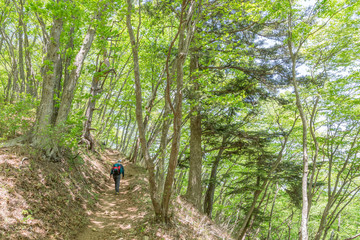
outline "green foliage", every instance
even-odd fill
[[[307,123],[311,121],[315,137],[308,132],[308,146],[310,174],[314,173],[313,187],[314,195],[311,203],[309,237],[315,236],[328,200],[328,192],[339,188],[338,184],[346,184],[338,196],[349,199],[348,191],[354,191],[359,183],[358,136],[360,114],[359,33],[358,1],[298,1],[264,0],[256,1],[204,1],[201,9],[196,9],[197,29],[190,46],[191,53],[199,58],[198,68],[191,74],[189,56],[184,64],[183,123],[176,183],[180,193],[185,193],[189,168],[191,128],[189,118],[196,113],[189,110],[197,106],[202,119],[203,188],[205,192],[210,183],[215,183],[213,218],[236,234],[253,203],[255,194],[259,193],[249,227],[248,239],[283,239],[285,235],[291,239],[297,239],[302,205],[301,181],[303,164],[302,155],[303,128],[291,82],[290,44],[297,53],[295,76]],[[28,0],[23,9],[30,43],[28,47],[34,76],[26,80],[27,85],[34,81],[35,93],[30,97],[21,97],[13,80],[13,58],[18,61],[19,28],[18,23],[19,14],[13,6],[0,5],[5,17],[1,18],[1,35],[13,36],[11,45],[4,40],[1,46],[0,77],[0,139],[5,140],[28,132],[35,120],[36,107],[40,98],[42,81],[40,72],[45,65],[49,74],[55,70],[52,62],[43,61],[44,33],[49,30],[54,17],[63,17],[63,29],[60,39],[60,50],[63,66],[59,96],[54,96],[55,108],[59,107],[66,75],[76,67],[73,63],[88,29],[96,29],[95,39],[78,80],[69,120],[55,127],[49,125],[43,133],[43,149],[59,148],[76,152],[82,131],[86,106],[92,96],[91,81],[96,80],[102,83],[105,77],[105,70],[112,69],[117,73],[109,75],[95,98],[96,104],[92,123],[94,140],[106,142],[106,146],[116,147],[129,156],[134,156],[137,150],[137,160],[142,161],[141,148],[137,148],[137,128],[132,56],[125,20],[126,2],[96,1],[42,1]],[[166,168],[173,131],[172,127],[173,111],[165,115],[166,63],[170,44],[177,32],[181,1],[147,1],[135,4],[131,21],[138,41],[143,117],[147,117],[146,134],[150,154],[157,168],[159,164],[160,143],[164,122],[170,120],[170,127],[166,136],[168,143],[164,150]],[[327,219],[329,233],[338,234],[339,239],[348,237],[359,231],[352,223],[359,222],[356,203],[350,202],[343,210],[340,221],[348,231],[340,231],[332,217]],[[179,54],[177,37],[169,55],[170,97],[173,102],[176,76],[176,60]],[[211,170],[222,148],[216,179],[210,179]],[[69,154],[70,168],[83,163],[82,159]],[[106,2],[110,6],[103,14],[101,20],[95,20],[96,13]],[[338,198],[333,204],[339,204],[338,210],[345,205]],[[312,117],[312,111],[318,98],[318,106]],[[347,158],[350,159],[346,168],[342,170]],[[104,61],[106,51],[109,67]],[[273,232],[268,236],[270,223]],[[316,141],[320,146],[317,154]],[[278,156],[281,161],[275,166]],[[358,201],[357,194],[353,201]]]
[[[13,103],[0,103],[2,106],[0,109],[0,115],[2,116],[0,119],[0,140],[4,140],[15,137],[21,135],[27,134],[27,133],[32,125],[35,118],[36,112],[35,108],[37,104],[30,96],[25,96],[22,101],[17,102]]]
[[[84,117],[80,114],[75,114],[70,117],[68,121],[59,125],[55,126],[47,126],[44,131],[40,133],[42,140],[41,144],[42,144],[41,148],[46,150],[59,147],[66,151],[70,150],[75,151],[79,148],[79,144],[83,126]]]

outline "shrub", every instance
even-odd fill
[[[0,140],[6,140],[23,134],[28,131],[35,120],[36,114],[36,104],[31,97],[27,96],[20,101],[13,103],[2,102],[0,109]]]

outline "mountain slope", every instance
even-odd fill
[[[152,207],[148,193],[148,186],[145,169],[128,162],[117,151],[105,150],[101,155],[82,152],[77,156],[71,156],[58,163],[53,163],[41,158],[31,149],[18,148],[0,148],[0,239],[75,239],[79,240],[126,239],[232,239],[204,215],[198,212],[188,203],[184,199],[177,197],[171,210],[173,217],[171,227],[154,221]],[[120,158],[124,159],[125,178],[121,180],[120,189],[120,195],[114,195],[114,181],[109,178],[110,165]]]

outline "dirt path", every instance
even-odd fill
[[[76,239],[79,240],[102,240],[121,239],[125,240],[132,239],[143,239],[136,237],[136,226],[137,228],[144,217],[144,213],[136,203],[136,198],[139,198],[138,194],[134,188],[134,184],[131,184],[137,174],[135,168],[130,164],[124,163],[125,174],[125,178],[120,181],[120,194],[115,196],[114,183],[113,179],[109,180],[106,188],[100,196],[98,202],[98,206],[97,208],[90,217],[90,224],[80,232]]]

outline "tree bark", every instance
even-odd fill
[[[19,29],[18,35],[19,37],[18,46],[19,70],[19,74],[21,82],[20,93],[25,93],[25,77],[24,66],[23,47],[23,29],[22,27],[24,23],[22,18],[23,16],[23,7],[22,0],[20,0],[20,7],[18,12],[19,16]]]
[[[11,60],[11,64],[9,64],[11,68],[11,76],[8,81],[12,80],[13,81],[8,83],[8,89],[9,93],[7,98],[9,102],[13,102],[17,97],[19,92],[18,79],[19,75],[18,70],[18,64],[16,56],[15,50],[13,43],[13,39],[8,36],[3,28],[0,27],[0,31],[2,36],[2,38],[6,43],[8,47],[9,52],[9,56]]]
[[[266,238],[267,240],[271,239],[272,222],[272,218],[274,210],[275,204],[279,189],[280,189],[278,185],[278,183],[276,183],[276,189],[272,205],[270,213],[269,225],[268,230],[267,238]]]
[[[190,90],[190,105],[191,103],[190,112],[190,164],[188,184],[187,192],[186,194],[189,201],[191,203],[199,210],[201,210],[201,197],[202,193],[201,184],[202,162],[201,135],[202,135],[200,106],[199,87],[197,72],[199,64],[198,57],[196,53],[192,53],[190,61],[190,76],[193,86]]]
[[[157,218],[161,218],[161,210],[159,202],[157,195],[157,189],[154,170],[154,165],[150,158],[148,150],[144,127],[143,123],[142,102],[141,84],[140,77],[139,61],[138,52],[138,45],[136,40],[134,34],[131,22],[131,18],[132,6],[131,0],[127,0],[127,5],[126,23],[130,39],[132,50],[134,69],[135,86],[136,104],[136,118],[138,126],[139,136],[142,151],[145,161],[148,173],[150,192],[150,196],[154,209],[155,214]]]
[[[90,27],[89,28],[85,37],[82,45],[75,59],[74,63],[74,69],[72,69],[68,80],[64,83],[62,96],[58,114],[56,120],[56,125],[59,125],[64,122],[67,118],[71,108],[71,104],[74,96],[74,91],[78,80],[80,76],[84,61],[90,49],[96,32],[94,28]]]
[[[37,90],[35,86],[35,81],[33,69],[32,67],[31,56],[29,48],[30,47],[27,32],[27,28],[26,23],[23,23],[24,40],[25,54],[26,74],[26,80],[27,84],[26,93],[29,94],[35,98],[37,98],[38,97],[37,92]]]
[[[86,119],[84,123],[82,137],[82,143],[84,143],[87,145],[88,149],[94,152],[95,150],[95,143],[91,133],[92,120],[94,109],[95,111],[96,99],[96,95],[102,91],[100,84],[99,86],[100,80],[99,76],[94,76],[93,78],[91,87],[90,92],[90,98],[88,102],[87,108],[85,113],[85,117]]]
[[[292,13],[290,13],[288,17],[288,49],[290,53],[292,71],[291,69],[291,81],[294,87],[296,100],[296,105],[299,112],[302,123],[303,139],[303,165],[302,188],[302,212],[301,225],[300,230],[299,239],[304,240],[308,240],[308,189],[308,162],[307,135],[308,127],[306,118],[301,101],[297,83],[296,74],[296,68],[297,54],[301,47],[301,44],[296,51],[293,47],[292,36]]]
[[[59,103],[60,105],[59,99],[60,101],[61,88],[62,70],[63,68],[61,55],[59,53],[59,59],[58,59],[54,69],[55,79],[54,99],[53,105],[54,107],[53,113],[51,121],[51,125],[55,125],[55,122],[58,114],[59,108]]]
[[[216,187],[217,169],[221,159],[222,154],[224,150],[224,145],[227,137],[223,137],[222,145],[213,163],[209,180],[209,184],[205,195],[204,206],[204,213],[208,215],[211,219],[212,217],[212,213],[214,200],[214,196]]]
[[[191,20],[194,13],[195,5],[195,1],[193,0],[189,2],[189,7],[187,12],[185,12],[186,7],[185,1],[183,1],[178,36],[179,34],[179,50],[178,57],[176,65],[177,70],[176,83],[177,83],[175,99],[175,109],[172,108],[170,100],[169,103],[174,114],[173,127],[173,138],[171,148],[168,170],[165,182],[161,207],[162,207],[162,213],[163,221],[168,222],[169,218],[168,214],[170,199],[172,192],[173,183],[177,164],[180,142],[181,131],[182,115],[182,101],[183,81],[183,77],[184,71],[183,66],[188,53],[190,43],[193,37],[195,29],[196,22]],[[184,24],[182,24],[183,19],[183,15],[185,15],[184,19],[188,21]],[[169,100],[170,96],[168,95],[167,99]],[[186,29],[186,35],[184,34]],[[171,88],[168,86],[168,90]]]
[[[84,61],[91,47],[96,32],[96,28],[90,25],[87,32],[85,36],[81,47],[75,58],[74,67],[71,71],[70,75],[68,79],[64,84],[62,96],[60,105],[58,115],[56,119],[56,125],[59,125],[66,121],[69,114],[71,108],[71,104],[74,96],[74,91],[76,87],[77,82],[80,76]],[[108,7],[109,3],[106,3],[96,14],[95,21],[101,21],[103,14]]]
[[[42,72],[43,84],[41,101],[38,109],[36,121],[32,139],[33,144],[37,147],[43,148],[45,146],[47,139],[42,136],[42,134],[46,133],[47,129],[51,124],[51,120],[53,116],[54,112],[54,99],[53,99],[55,88],[56,81],[55,70],[54,70],[59,59],[59,55],[60,37],[63,27],[63,22],[62,18],[58,18],[57,16],[53,16],[53,24],[50,33],[50,40],[47,44],[46,51],[46,56],[44,60],[44,67]]]
[[[122,151],[123,151],[124,154],[127,154],[128,150],[128,146],[129,146],[130,139],[132,139],[133,135],[136,125],[137,124],[133,124],[130,134],[130,135],[127,139],[125,146]]]
[[[108,69],[109,67],[104,64],[104,62],[108,57],[106,51],[105,52],[103,58],[104,58],[103,62],[101,62],[97,68],[97,70],[93,77],[92,83],[90,91],[90,96],[88,104],[85,115],[86,120],[85,120],[83,128],[82,138],[81,142],[85,143],[88,147],[88,149],[94,152],[95,152],[95,141],[91,133],[91,130],[95,130],[90,126],[92,126],[92,122],[93,114],[96,109],[95,107],[96,105],[97,95],[101,93],[103,90],[103,86],[107,78],[109,73],[115,71],[112,69]],[[105,79],[101,81],[101,78]]]
[[[168,143],[168,134],[171,122],[171,119],[169,118],[170,112],[170,107],[168,101],[165,100],[165,104],[164,109],[165,107],[164,114],[164,119],[162,129],[162,135],[161,135],[159,151],[160,151],[159,156],[158,166],[156,175],[157,177],[159,189],[158,190],[160,196],[162,190],[163,190],[165,179],[165,165],[166,151],[166,147]]]

